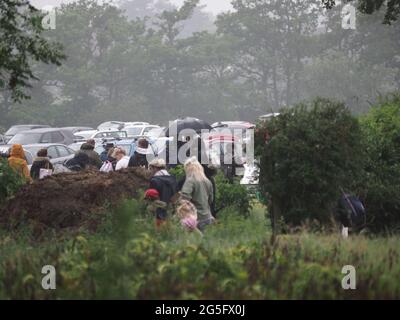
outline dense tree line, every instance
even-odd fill
[[[389,11],[382,9],[371,15],[358,13],[356,30],[343,30],[340,5],[327,10],[322,1],[318,6],[313,0],[232,0],[234,10],[220,15],[213,20],[199,8],[199,0],[187,0],[180,9],[164,1],[121,0],[119,6],[90,0],[80,0],[57,9],[56,30],[41,30],[41,35],[49,44],[58,43],[64,48],[65,60],[59,65],[61,57],[57,47],[42,59],[29,59],[32,76],[23,80],[33,88],[22,91],[32,99],[15,102],[10,94],[10,87],[0,86],[1,127],[20,122],[43,122],[55,125],[84,124],[93,125],[105,120],[131,119],[163,123],[167,120],[187,115],[195,116],[211,121],[231,119],[254,120],[260,115],[319,96],[344,101],[356,114],[366,111],[377,98],[385,93],[398,90],[400,86],[400,37],[400,23],[391,18],[391,25],[382,24]]]

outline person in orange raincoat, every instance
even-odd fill
[[[25,157],[25,153],[21,144],[16,144],[12,146],[10,153],[10,157],[8,158],[8,162],[9,166],[27,180],[27,182],[31,182],[32,180],[29,170],[27,162]]]

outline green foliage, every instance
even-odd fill
[[[238,212],[246,217],[250,213],[251,207],[251,202],[252,198],[245,186],[241,185],[236,180],[233,184],[225,177],[223,173],[219,173],[216,178],[216,209],[229,208],[233,211]]]
[[[0,23],[1,27],[0,36],[0,90],[5,89],[11,91],[11,98],[15,101],[28,98],[24,90],[25,88],[30,86],[30,81],[36,79],[32,71],[32,67],[33,61],[37,61],[49,64],[49,63],[59,65],[64,56],[62,52],[62,48],[60,44],[55,42],[48,42],[42,35],[43,31],[42,22],[43,15],[26,0],[4,0],[0,2]]]
[[[361,122],[366,144],[367,157],[368,161],[366,165],[366,183],[365,187],[366,191],[366,205],[371,228],[380,231],[387,229],[393,230],[400,227],[400,196],[399,192],[400,188],[400,95],[396,95],[388,98],[372,109],[368,115],[363,118]]]
[[[179,181],[185,177],[184,165],[179,165],[177,166],[168,170],[170,174],[175,176],[177,180],[178,181]]]
[[[0,157],[0,207],[4,201],[18,191],[26,182],[20,175],[9,167],[7,160]]]
[[[355,190],[361,176],[363,153],[361,139],[361,132],[357,119],[352,116],[342,103],[321,99],[317,99],[311,103],[298,105],[292,109],[286,109],[279,116],[266,123],[262,124],[257,133],[257,152],[261,159],[261,175],[260,184],[263,192],[269,195],[272,201],[269,206],[270,211],[278,215],[282,214],[285,222],[291,225],[299,225],[306,222],[315,220],[324,224],[330,222],[337,202],[341,193],[339,189],[350,190]]]
[[[0,299],[7,299],[310,299],[399,299],[400,287],[397,280],[400,275],[398,238],[374,239],[355,237],[350,241],[341,241],[338,235],[312,235],[305,233],[300,235],[279,237],[274,245],[269,243],[270,232],[266,227],[265,216],[253,213],[247,218],[227,210],[221,213],[218,224],[209,228],[203,238],[182,231],[178,225],[172,224],[162,232],[155,231],[152,219],[146,219],[140,210],[140,203],[128,201],[112,212],[107,227],[100,233],[95,235],[83,234],[62,240],[49,238],[44,242],[36,243],[21,235],[0,233]],[[357,272],[357,290],[344,291],[341,286],[343,265],[364,265]],[[41,267],[49,264],[55,266],[57,273],[57,290],[43,290],[41,286]],[[116,239],[116,233],[120,232],[124,235]]]

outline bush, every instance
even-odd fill
[[[7,198],[8,198],[18,191],[26,182],[22,177],[13,170],[9,166],[6,159],[0,159],[0,208]]]
[[[247,189],[236,180],[232,183],[221,173],[216,176],[216,206],[218,210],[225,208],[229,208],[240,213],[242,215],[246,216],[250,213],[251,207],[251,197]]]
[[[269,208],[274,217],[291,225],[300,225],[308,220],[326,224],[330,222],[342,189],[349,190],[355,190],[360,180],[362,169],[362,153],[361,132],[358,121],[351,114],[342,103],[324,99],[317,99],[307,104],[300,104],[291,109],[286,109],[282,111],[280,116],[260,125],[257,131],[256,141],[257,145],[256,151],[261,161],[260,185],[262,192],[270,197]]]
[[[367,116],[363,118],[361,122],[363,132],[365,137],[367,154],[366,173],[366,180],[365,187],[366,191],[365,200],[369,220],[370,228],[375,231],[381,231],[387,229],[395,229],[400,227],[400,123],[400,94],[387,99],[371,110]]]

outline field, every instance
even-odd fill
[[[109,208],[105,224],[94,234],[84,232],[72,235],[48,235],[39,241],[32,238],[32,232],[29,227],[23,227],[14,232],[0,231],[0,299],[172,299],[400,299],[400,287],[399,238],[395,236],[379,237],[355,236],[343,241],[338,233],[310,233],[304,230],[294,234],[278,236],[275,242],[271,244],[271,230],[263,208],[256,203],[249,217],[245,218],[228,209],[221,213],[218,225],[209,228],[203,238],[195,234],[184,233],[175,223],[160,231],[155,230],[152,219],[143,214],[143,205],[134,200],[127,200],[115,209]],[[41,272],[44,265],[53,265],[57,273],[57,290],[44,290],[41,285],[44,276]],[[343,290],[342,285],[342,267],[352,265],[356,270],[356,290]]]

